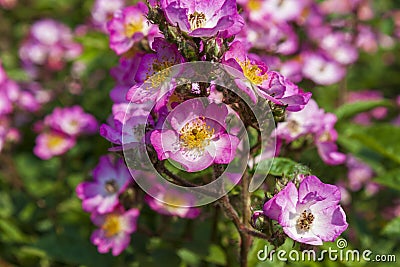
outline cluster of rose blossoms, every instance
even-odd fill
[[[46,103],[50,100],[50,95],[47,91],[43,90],[39,84],[35,82],[23,82],[19,83],[9,78],[0,61],[0,153],[6,143],[19,142],[21,133],[18,129],[29,121],[29,114],[37,111]]]
[[[91,115],[84,112],[81,106],[74,106],[72,107],[60,108],[58,107],[54,109],[52,113],[46,116],[43,121],[37,122],[35,126],[36,131],[40,132],[36,139],[36,145],[34,148],[34,154],[40,158],[45,160],[55,156],[63,154],[70,149],[76,144],[76,139],[79,135],[86,134],[94,134],[98,129],[98,125],[96,119]]]
[[[241,13],[247,22],[245,28],[236,38],[245,44],[250,52],[255,52],[271,67],[278,70],[284,75],[294,82],[298,82],[305,78],[311,80],[317,84],[326,85],[337,83],[345,77],[346,67],[353,63],[357,60],[360,50],[372,53],[376,51],[378,47],[390,47],[394,45],[394,38],[380,32],[369,25],[369,21],[373,20],[376,15],[371,6],[371,1],[363,0],[329,0],[325,1],[295,0],[239,0],[238,2],[245,12]],[[347,17],[356,15],[357,24]]]
[[[153,153],[160,162],[171,159],[181,164],[187,172],[195,172],[216,164],[228,164],[233,160],[238,138],[224,129],[229,112],[224,106],[213,102],[211,95],[222,94],[219,102],[227,102],[226,96],[212,86],[205,88],[195,84],[188,90],[166,95],[155,107],[150,119],[142,108],[142,104],[155,98],[139,98],[141,86],[149,78],[176,64],[194,61],[216,61],[237,69],[255,86],[255,91],[248,90],[247,84],[237,84],[251,98],[260,95],[269,102],[277,120],[277,155],[283,155],[300,141],[315,144],[322,160],[328,165],[347,164],[349,178],[344,187],[356,192],[364,187],[371,196],[379,190],[379,186],[371,181],[375,174],[371,167],[351,155],[340,153],[336,144],[337,134],[334,128],[337,118],[319,107],[309,92],[305,92],[293,83],[309,78],[316,84],[327,85],[339,82],[346,75],[346,67],[357,60],[359,51],[374,52],[380,47],[391,47],[395,38],[400,38],[400,11],[393,12],[396,27],[394,36],[388,36],[371,27],[368,22],[375,17],[369,0],[331,0],[323,1],[301,0],[224,0],[195,2],[187,0],[151,0],[148,6],[142,2],[125,8],[125,0],[96,0],[92,10],[92,25],[109,35],[111,49],[120,56],[119,64],[110,71],[117,84],[109,93],[113,103],[112,114],[107,122],[100,127],[100,134],[113,144],[109,151],[120,152],[126,143],[145,142],[154,149]],[[65,25],[53,19],[42,19],[33,24],[19,51],[23,66],[32,80],[18,83],[9,78],[0,63],[0,151],[8,144],[21,139],[18,128],[28,122],[30,114],[38,111],[54,97],[53,92],[43,89],[38,82],[51,71],[55,72],[64,68],[67,62],[76,59],[83,47],[73,40],[73,32]],[[263,215],[278,222],[288,236],[299,242],[316,245],[336,239],[347,227],[346,217],[339,204],[341,187],[324,184],[314,176],[304,176],[296,183],[291,182],[264,205],[263,210],[255,213],[256,217]],[[107,253],[111,248],[113,255],[118,255],[129,245],[131,233],[136,231],[140,205],[127,205],[122,200],[133,190],[137,189],[123,160],[114,155],[101,157],[93,173],[94,180],[81,183],[76,190],[85,211],[90,212],[94,224],[99,227],[93,234],[91,239],[101,253]],[[38,134],[34,153],[43,160],[66,153],[75,145],[79,136],[96,132],[98,128],[95,118],[78,106],[55,109],[33,128]],[[199,216],[200,208],[187,208],[193,201],[192,197],[154,186],[153,192],[157,199],[147,195],[141,199],[155,212],[165,215],[192,219]],[[380,107],[356,116],[353,122],[365,125],[386,118],[387,108]],[[383,99],[382,95],[375,91],[361,91],[348,94],[348,102]],[[17,4],[17,0],[0,0],[0,6],[11,9]],[[182,111],[174,107],[194,97],[192,104]],[[145,122],[148,133],[144,136],[138,132],[125,130],[141,128]],[[210,98],[209,106],[195,99],[200,96]],[[387,213],[392,217],[400,213],[397,205]],[[161,128],[164,122],[173,126],[166,131]],[[158,200],[169,200],[178,206],[168,205]],[[346,18],[355,14],[357,24]],[[400,116],[392,122],[400,126]],[[396,101],[400,108],[400,96]]]
[[[38,71],[58,71],[64,68],[66,62],[76,58],[82,53],[82,46],[74,41],[72,32],[67,26],[57,21],[50,19],[43,19],[34,23],[31,28],[28,36],[19,49],[19,53],[24,69],[34,78],[36,78],[42,74]]]
[[[225,129],[229,110],[221,102],[227,102],[227,94],[214,86],[196,84],[167,94],[158,101],[149,117],[143,109],[144,104],[157,98],[141,87],[149,77],[155,76],[160,83],[166,78],[163,71],[177,64],[194,61],[216,61],[234,68],[242,73],[255,90],[249,90],[246,84],[237,84],[251,99],[260,94],[268,102],[273,110],[281,115],[287,112],[287,122],[279,123],[275,134],[279,141],[278,153],[289,143],[303,136],[312,136],[323,160],[328,164],[342,164],[346,157],[338,151],[335,142],[337,135],[334,129],[336,118],[333,114],[326,113],[311,99],[311,93],[305,92],[280,73],[267,67],[268,58],[251,53],[252,49],[265,48],[265,44],[272,44],[271,35],[265,32],[265,28],[273,30],[272,25],[283,28],[286,19],[295,19],[299,14],[286,14],[271,0],[268,7],[261,7],[265,1],[238,1],[230,0],[194,2],[186,0],[171,0],[151,1],[147,4],[140,3],[120,9],[121,1],[106,6],[98,0],[92,13],[96,22],[103,31],[105,25],[109,35],[111,49],[120,55],[119,65],[110,71],[117,85],[111,90],[110,97],[114,103],[109,121],[100,127],[100,134],[114,145],[109,150],[115,152],[121,151],[124,146],[144,142],[153,148],[152,152],[159,163],[171,159],[178,163],[188,172],[195,172],[206,169],[214,164],[229,164],[234,158],[239,139]],[[131,233],[136,230],[139,213],[138,204],[128,205],[123,201],[130,190],[137,189],[130,177],[129,170],[122,160],[114,156],[103,156],[93,172],[94,181],[82,182],[76,190],[85,211],[92,213],[92,221],[100,228],[92,234],[91,240],[102,254],[112,250],[113,255],[118,255],[128,246]],[[266,203],[261,214],[279,222],[286,234],[295,240],[303,243],[319,245],[324,241],[332,241],[347,228],[346,217],[339,204],[340,192],[337,186],[324,184],[314,176],[307,176],[301,181],[299,189],[291,182],[281,191]],[[200,208],[187,208],[193,199],[190,195],[183,196],[155,185],[153,191],[157,199],[147,196],[143,198],[150,208],[161,214],[186,218],[196,218],[200,213]],[[254,38],[252,43],[242,37],[250,35],[251,29],[259,31],[267,40]],[[270,48],[274,51],[285,51],[286,45]],[[209,97],[208,105],[196,97]],[[212,99],[217,93],[221,95],[219,103]],[[105,22],[108,13],[115,10],[111,19]],[[179,104],[186,101],[191,103],[179,109]],[[238,13],[239,3],[244,9],[243,15]],[[284,7],[297,1],[283,1]],[[167,200],[177,206],[165,204],[162,200]],[[164,123],[170,125],[169,129],[162,129]],[[145,135],[138,129],[147,128]]]
[[[51,73],[63,69],[67,62],[76,58],[82,53],[82,46],[73,40],[73,33],[66,25],[51,19],[43,19],[33,23],[29,33],[19,48],[19,54],[24,70],[28,75],[26,81],[16,82],[8,77],[1,64],[0,65],[0,152],[7,141],[16,142],[21,140],[19,128],[32,122],[35,116],[43,110],[46,104],[56,97],[56,90],[49,90],[42,87],[45,81],[51,79]],[[83,133],[95,133],[98,129],[97,123],[93,116],[83,112],[81,107],[76,106],[69,108],[56,108],[53,113],[45,118],[44,122],[39,121],[34,125],[34,130],[41,133],[37,138],[34,154],[43,159],[48,159],[54,156],[63,154],[75,145],[76,137]]]

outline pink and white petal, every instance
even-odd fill
[[[221,104],[221,105],[214,103],[212,103],[208,105],[205,110],[204,116],[206,119],[210,119],[217,122],[221,125],[225,127],[226,124],[225,121],[228,114],[228,110],[225,104]]]
[[[278,195],[275,195],[275,196],[264,204],[263,209],[264,214],[270,218],[276,221],[278,221],[279,217],[282,212],[282,207],[276,203],[276,199]]]
[[[318,143],[317,144],[318,152],[320,156],[325,163],[329,165],[337,165],[342,164],[344,163],[346,159],[346,155],[337,151],[337,146],[335,143],[331,142],[320,142]]]
[[[137,228],[137,220],[139,216],[140,211],[138,209],[132,208],[124,213],[122,220],[124,229],[123,228],[124,232],[129,233],[129,234],[135,232]]]
[[[319,236],[323,241],[327,241],[331,242],[335,240],[338,236],[347,229],[348,225],[346,221],[346,216],[343,210],[340,206],[336,205],[322,210],[316,211],[312,210],[313,216],[314,214],[315,219],[312,225],[311,230],[314,234]]]
[[[99,253],[107,253],[112,249],[113,243],[113,239],[109,238],[106,237],[104,233],[105,232],[101,230],[101,234],[103,235],[100,240],[99,238],[98,249]]]
[[[156,130],[151,133],[150,139],[151,143],[156,151],[158,156],[159,160],[164,160],[170,157],[170,152],[175,153],[176,153],[178,149],[177,145],[179,141],[179,138],[175,131],[171,130]]]
[[[109,141],[115,144],[122,144],[122,132],[119,131],[106,124],[102,124],[100,128],[100,135]]]
[[[117,256],[122,253],[122,251],[126,249],[127,248],[129,244],[131,239],[129,234],[121,233],[113,239],[112,251],[112,255],[115,256]]]
[[[99,195],[103,194],[104,191],[102,187],[99,183],[91,182],[82,182],[76,187],[76,191],[78,198],[80,198],[82,200],[89,198],[96,197],[94,196]]]
[[[307,244],[314,245],[322,245],[323,243],[321,239],[311,231],[299,231],[296,226],[295,224],[294,226],[288,227],[283,227],[284,232],[291,238],[296,241]]]
[[[102,156],[99,161],[98,165],[96,167],[93,172],[93,176],[96,181],[101,182],[105,181],[109,179],[114,178],[116,177],[116,173],[109,157],[107,156]]]
[[[267,216],[274,220],[279,221],[280,224],[284,226],[290,224],[290,213],[296,213],[296,206],[298,198],[298,194],[297,189],[293,183],[289,182],[283,190],[282,190],[266,203],[264,205],[263,210],[266,216]]]
[[[203,155],[196,156],[195,158],[191,158],[188,154],[181,150],[175,153],[171,153],[170,158],[178,162],[183,165],[186,171],[191,172],[195,172],[203,170],[210,166],[213,163],[214,159],[207,151],[204,151]]]
[[[91,198],[86,199],[82,201],[82,206],[83,210],[87,212],[91,212],[95,211],[98,206],[102,203],[103,199],[104,198],[100,195],[97,195]]]
[[[99,226],[97,227],[101,227],[104,223],[106,216],[101,214],[96,213],[98,212],[93,212],[90,217],[90,218],[94,225]]]
[[[185,218],[193,219],[199,216],[199,215],[201,211],[199,208],[189,208],[188,212],[186,213]]]
[[[102,239],[104,238],[104,234],[102,230],[101,229],[98,229],[94,230],[90,238],[91,242],[96,245],[99,245],[100,244]]]
[[[306,203],[311,202],[316,204],[315,208],[318,207],[321,209],[337,204],[341,200],[341,195],[339,187],[321,182],[316,176],[307,176],[301,181],[299,188],[299,203]]]
[[[234,136],[226,134],[222,134],[217,141],[212,142],[213,145],[211,145],[206,148],[208,152],[212,155],[215,155],[214,162],[218,164],[229,164],[234,158],[236,153],[236,149],[240,141],[236,136]],[[216,151],[210,151],[207,149],[214,150]]]
[[[192,99],[194,100],[187,101],[182,104],[181,104],[174,109],[170,115],[171,119],[170,118],[170,123],[172,127],[176,132],[180,131],[183,126],[194,119],[198,118],[205,115],[205,109],[203,104],[201,100],[196,99]]]
[[[114,209],[118,204],[119,203],[118,196],[117,194],[112,194],[114,195],[107,196],[103,198],[103,199],[97,208],[97,212],[101,214],[107,213],[113,211]]]

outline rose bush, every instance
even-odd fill
[[[0,266],[276,266],[285,262],[261,262],[256,254],[265,247],[289,251],[293,250],[337,248],[334,242],[340,237],[347,239],[349,249],[370,250],[375,254],[390,254],[400,257],[399,244],[400,111],[399,72],[400,5],[394,0],[379,4],[368,0],[305,1],[276,0],[217,0],[201,1],[167,0],[135,1],[54,1],[0,0]],[[146,155],[161,177],[178,186],[190,188],[214,182],[224,173],[235,186],[229,193],[205,206],[196,206],[196,195],[160,186],[152,176],[146,176],[147,166],[128,158],[132,155]],[[224,73],[236,73],[229,86],[239,89],[237,94],[216,81],[225,76],[207,72],[205,82],[181,80],[182,73],[201,72],[189,66],[194,62],[220,63]],[[266,103],[261,115],[271,119],[271,133],[262,128],[252,107]],[[260,171],[267,177],[255,191],[250,192],[251,176]],[[375,266],[373,262],[351,262],[340,260],[334,264],[346,266]],[[237,165],[243,159],[248,161],[243,172],[231,172],[229,164]],[[291,262],[287,265],[331,266],[326,262]],[[216,183],[213,191],[203,193],[212,195],[231,185]],[[265,153],[265,138],[274,145],[275,153]],[[146,180],[152,185],[150,190],[143,190],[138,179]],[[245,157],[247,139],[250,154]],[[240,120],[242,126],[231,123]]]

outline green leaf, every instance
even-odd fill
[[[396,236],[400,236],[400,218],[396,218],[391,221],[383,228],[382,233],[383,234],[392,237],[395,235]]]
[[[211,245],[210,247],[209,254],[206,258],[205,260],[208,262],[221,265],[226,265],[226,260],[224,251],[218,246],[216,245]]]
[[[292,160],[287,158],[277,157],[276,158],[270,159],[265,160],[260,162],[257,166],[262,171],[268,172],[270,174],[276,176],[293,177],[299,174],[308,174],[311,172],[309,168]],[[270,169],[267,168],[270,166]],[[271,163],[272,160],[272,165]]]
[[[170,249],[157,249],[151,254],[151,258],[152,258],[154,262],[153,266],[157,266],[174,267],[179,266],[181,262],[181,260],[176,254],[174,250]]]
[[[104,267],[113,266],[113,258],[110,254],[104,255],[98,253],[95,246],[91,244],[88,239],[83,239],[83,238],[77,228],[70,227],[65,229],[63,232],[45,235],[34,244],[33,248],[43,251],[53,260],[59,261],[71,265],[104,266]]]
[[[381,107],[383,106],[388,107],[392,106],[392,103],[388,100],[380,100],[378,101],[367,101],[348,103],[341,106],[334,112],[338,118],[339,120],[351,117],[359,113],[368,111],[377,107]]]
[[[389,171],[386,173],[375,178],[374,181],[378,183],[386,186],[396,190],[400,190],[400,168],[399,168],[397,169],[396,169]]]
[[[197,266],[200,264],[200,260],[198,256],[196,254],[189,250],[184,248],[181,248],[177,253],[183,262],[190,266]]]
[[[11,199],[9,195],[8,194],[4,192],[5,193],[0,194],[0,217],[10,217],[12,214],[14,210],[13,204]]]
[[[0,222],[0,240],[2,240],[14,242],[26,242],[27,238],[13,221],[6,219],[1,219]]]
[[[358,141],[366,147],[391,160],[396,163],[400,163],[400,128],[393,125],[387,124],[379,124],[381,125],[376,125],[366,128],[360,128],[354,132],[349,135],[349,137]]]

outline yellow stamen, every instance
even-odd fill
[[[55,148],[62,144],[64,140],[64,138],[58,135],[51,134],[48,139],[48,143],[47,144],[49,148]]]
[[[301,230],[308,231],[310,228],[314,220],[314,216],[311,212],[307,212],[305,209],[301,214],[297,221],[297,227]]]
[[[205,14],[201,12],[200,13],[196,11],[192,14],[189,14],[188,16],[188,20],[192,31],[197,29],[199,28],[203,28],[205,25],[207,20]]]
[[[113,236],[117,234],[121,231],[121,227],[120,216],[116,214],[111,214],[106,216],[105,221],[101,228],[105,231],[105,234],[108,238]]]
[[[249,0],[248,5],[248,9],[249,7],[250,11],[259,11],[261,9],[262,5],[262,4],[261,0]]]
[[[248,59],[243,62],[237,59],[237,61],[241,67],[243,71],[245,77],[250,80],[253,84],[258,85],[262,84],[262,82],[268,79],[268,75],[266,73],[261,75],[262,71],[258,66],[252,64]]]
[[[155,73],[154,74],[151,78],[151,80],[152,88],[156,88],[160,87],[165,80],[170,76],[171,72],[172,71],[168,69],[174,65],[174,62],[169,61],[165,59],[164,61],[155,60],[152,66]],[[149,72],[146,76],[146,80],[150,77]]]
[[[190,150],[195,149],[202,150],[209,145],[211,139],[214,133],[214,129],[213,129],[205,123],[204,118],[198,118],[191,121],[184,126],[180,131],[180,135],[181,145],[185,148]]]
[[[143,30],[143,21],[141,20],[137,20],[139,21],[133,21],[125,25],[125,35],[128,37],[132,37],[135,33],[140,32]]]

